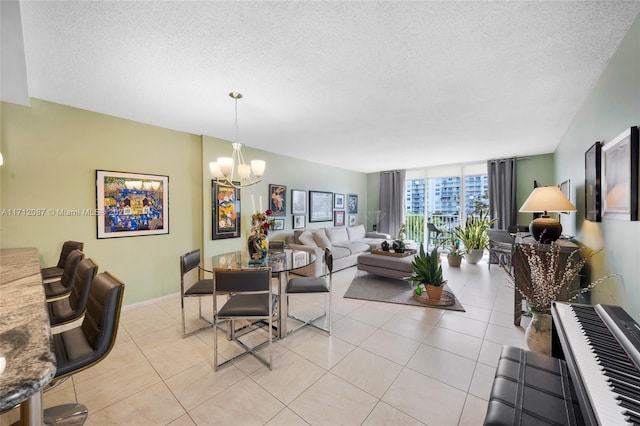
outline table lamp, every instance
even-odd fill
[[[557,240],[560,236],[562,232],[562,226],[557,219],[549,217],[548,212],[575,212],[577,209],[567,198],[557,186],[548,186],[535,188],[521,207],[519,211],[526,213],[543,213],[541,217],[534,219],[529,226],[529,230],[536,241],[547,244]]]

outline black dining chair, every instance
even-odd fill
[[[271,273],[270,268],[235,269],[214,269],[214,291],[218,293],[225,293],[229,296],[222,306],[218,307],[218,298],[214,296],[214,372],[220,367],[246,354],[251,354],[271,370],[272,362],[272,343],[274,331],[273,324],[278,315],[277,304],[277,295],[273,294],[271,287]],[[222,321],[228,323],[227,332],[229,339],[237,344],[244,351],[218,364],[218,333],[224,332],[218,329]],[[258,348],[267,343],[267,341],[251,346],[239,339],[257,329],[262,330],[265,324],[267,328],[268,340],[268,361],[256,352]],[[236,321],[246,320],[250,323],[237,330]]]
[[[46,267],[41,269],[41,273],[43,282],[54,280],[59,280],[62,275],[63,275],[67,256],[74,250],[78,250],[82,251],[84,246],[83,242],[71,241],[67,241],[63,243],[58,262],[55,266]]]
[[[210,320],[203,316],[202,311],[202,297],[213,297],[214,292],[213,285],[213,279],[204,279],[202,276],[202,271],[199,267],[201,261],[200,248],[180,256],[181,294],[182,327],[183,337],[187,337],[213,325],[213,320]],[[185,308],[185,298],[198,298],[198,319],[207,323],[205,325],[187,332]]]
[[[75,249],[69,253],[65,262],[64,271],[59,280],[51,281],[43,283],[46,298],[50,299],[68,296],[68,295],[72,290],[75,277],[75,273],[78,265],[84,257],[82,251]]]
[[[331,335],[331,298],[332,282],[333,256],[330,248],[325,248],[324,253],[324,275],[317,277],[296,277],[289,280],[287,284],[286,291],[287,302],[286,303],[287,309],[286,316],[302,323],[289,331],[289,334],[307,325],[309,325],[326,332]],[[324,311],[319,315],[309,319],[303,319],[290,314],[289,311],[289,295],[294,295],[313,294],[324,294]],[[322,317],[326,317],[327,325],[326,329],[314,323]]]
[[[81,260],[77,267],[72,290],[68,297],[47,301],[47,307],[51,326],[58,326],[75,321],[82,316],[85,312],[92,282],[98,271],[98,265],[90,258]]]
[[[104,272],[95,276],[92,281],[85,315],[81,325],[52,335],[52,345],[56,360],[56,372],[50,386],[52,388],[74,374],[95,365],[106,357],[114,346],[116,339],[124,291],[124,284],[108,272]],[[70,403],[44,409],[44,424],[66,426],[84,424],[88,416],[88,409],[84,405],[77,403]]]

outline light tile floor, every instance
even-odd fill
[[[357,271],[353,268],[334,273],[333,310],[333,332],[331,337],[308,326],[273,344],[274,363],[272,372],[248,355],[213,373],[213,330],[209,329],[185,339],[181,337],[180,303],[178,295],[123,309],[116,346],[105,360],[45,394],[44,407],[78,400],[89,407],[89,425],[482,425],[501,345],[506,344],[524,347],[523,328],[513,326],[513,292],[506,280],[506,274],[498,267],[487,270],[486,258],[477,265],[462,264],[462,268],[448,268],[443,261],[444,273],[450,287],[465,307],[465,312],[347,299],[343,295]],[[303,300],[291,300],[291,309],[303,313],[319,309],[321,299],[307,298]],[[231,356],[236,349],[222,337],[221,356]],[[18,419],[15,410],[0,417],[2,426]]]

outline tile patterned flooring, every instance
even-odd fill
[[[513,293],[502,270],[497,267],[487,270],[486,258],[477,265],[462,264],[461,268],[442,267],[449,286],[464,305],[466,312],[347,299],[343,295],[357,271],[353,268],[334,273],[332,337],[307,326],[273,345],[274,364],[272,372],[249,355],[213,373],[213,330],[209,329],[185,339],[181,337],[180,304],[178,295],[123,309],[117,343],[107,358],[97,365],[73,376],[70,380],[45,394],[44,407],[78,400],[89,407],[88,425],[475,425],[482,424],[501,346],[506,344],[524,347],[524,329],[512,325]],[[291,301],[291,309],[309,312],[319,309],[321,300],[311,297]],[[18,419],[15,410],[0,417],[1,426]],[[235,348],[222,337],[222,356],[230,356]]]

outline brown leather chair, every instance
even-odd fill
[[[59,280],[64,272],[64,268],[66,263],[66,259],[70,253],[74,250],[78,250],[82,251],[84,246],[83,242],[71,241],[65,241],[63,245],[57,265],[49,267],[41,268],[41,274],[44,282],[55,280]]]
[[[75,277],[75,273],[78,265],[84,259],[84,254],[79,250],[75,249],[69,253],[66,260],[63,274],[59,280],[51,281],[43,284],[46,298],[49,299],[57,298],[69,295],[72,290]]]
[[[57,326],[74,321],[82,316],[85,312],[92,282],[97,273],[98,265],[90,258],[81,261],[77,266],[72,290],[68,297],[47,302],[47,305],[51,326]]]

